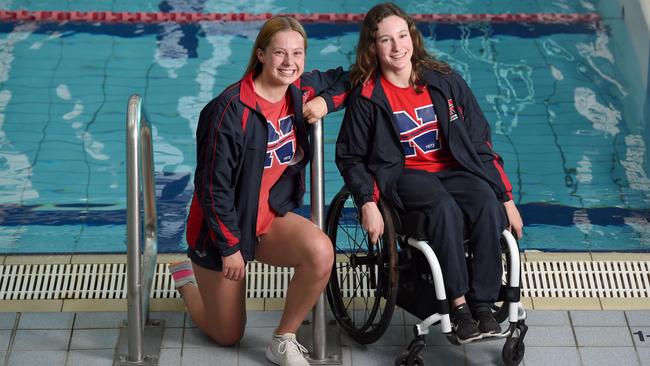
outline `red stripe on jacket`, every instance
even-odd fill
[[[230,247],[237,245],[239,241],[237,237],[233,235],[227,227],[223,223],[219,218],[216,211],[215,206],[214,198],[211,194],[212,205],[211,206],[212,212]],[[221,127],[225,114],[233,100],[240,95],[236,94],[229,100],[226,106],[223,111],[220,119],[217,126],[217,130]],[[216,149],[218,137],[215,133],[213,148],[213,163],[210,171],[215,171],[214,165],[216,161]],[[211,175],[210,182],[210,192],[212,192],[213,182],[213,175]]]
[[[513,200],[512,190],[512,186],[502,166],[497,162],[500,158],[498,154],[494,151],[489,141],[484,141],[489,147],[491,151],[493,151],[493,157],[494,155],[493,163],[499,174],[500,178],[506,189],[505,195],[506,194],[510,200]]]

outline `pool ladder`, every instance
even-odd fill
[[[127,170],[126,174],[127,196],[127,290],[128,326],[122,328],[114,360],[114,365],[158,365],[163,326],[161,321],[149,320],[149,302],[153,277],[155,273],[157,256],[157,216],[155,190],[152,136],[151,126],[142,107],[142,98],[134,93],[128,100],[126,128],[126,156]],[[144,206],[144,220],[140,221],[141,201]],[[141,236],[144,237],[144,248],[141,243]]]

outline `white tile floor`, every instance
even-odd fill
[[[526,351],[523,365],[627,366],[632,365],[650,366],[650,311],[552,311],[530,310],[528,314],[529,331],[525,339]],[[126,317],[125,313],[0,313],[0,365],[85,365],[112,365],[120,327]],[[264,350],[279,317],[280,312],[269,311],[265,312],[250,312],[246,335],[237,347],[223,348],[215,345],[193,325],[182,312],[152,313],[152,318],[165,320],[160,365],[229,365],[269,365],[264,356]],[[366,346],[357,344],[345,335],[340,335],[343,353],[343,365],[368,366],[392,365],[396,356],[404,350],[411,338],[410,316],[398,311],[384,337],[374,344]],[[439,332],[439,328],[432,327],[427,346],[421,353],[427,365],[501,365],[502,341],[487,342],[462,346],[451,346]]]

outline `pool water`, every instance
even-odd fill
[[[201,107],[241,76],[261,22],[232,23],[150,24],[0,23],[0,254],[122,252],[126,249],[125,125],[126,101],[132,93],[140,94],[154,129],[155,168],[159,218],[160,252],[184,251],[185,216],[193,188],[192,177],[195,161],[194,133]],[[600,13],[603,23],[575,24],[446,24],[420,23],[428,50],[454,67],[469,82],[491,124],[495,149],[502,155],[525,225],[525,237],[520,244],[523,249],[562,251],[650,251],[650,181],[648,177],[648,116],[641,112],[647,96],[638,96],[638,76],[630,66],[629,45],[621,13],[596,1],[515,2],[458,0],[454,1],[398,1],[409,13]],[[91,11],[298,12],[364,12],[379,1],[337,1],[317,2],[285,1],[167,1],[160,2],[104,1],[74,1],[63,2],[41,1],[0,1],[0,9]],[[305,24],[309,37],[307,69],[349,66],[354,59],[359,24]],[[327,203],[343,184],[334,162],[333,148],[343,113],[330,114],[325,121],[325,181]]]

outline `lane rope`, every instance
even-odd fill
[[[53,23],[66,22],[89,23],[138,24],[153,24],[169,22],[182,23],[211,22],[250,22],[266,20],[276,14],[268,13],[207,13],[185,12],[122,12],[100,11],[54,11],[0,10],[0,22],[44,22]],[[555,24],[585,23],[601,21],[600,15],[596,13],[527,13],[499,14],[481,13],[479,14],[412,14],[416,21],[422,22],[445,23],[532,23]],[[302,22],[309,23],[359,23],[363,18],[365,13],[316,13],[312,14],[292,13],[281,14],[291,16]]]

